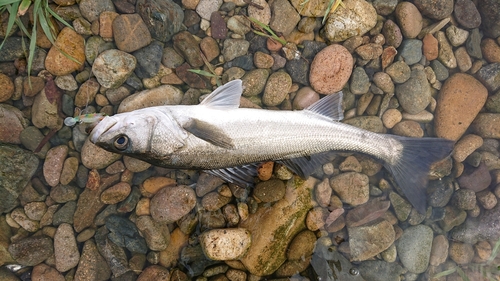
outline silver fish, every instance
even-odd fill
[[[319,166],[325,163],[329,152],[336,151],[360,152],[374,157],[382,161],[386,169],[390,171],[408,199],[423,214],[426,208],[425,190],[427,185],[429,168],[432,163],[449,155],[453,147],[453,141],[436,138],[410,138],[384,134],[378,134],[339,122],[344,117],[341,106],[342,92],[326,96],[303,111],[278,111],[242,108],[238,108],[242,91],[242,80],[234,80],[218,88],[198,105],[183,105],[151,107],[105,117],[92,131],[90,139],[93,143],[107,150],[137,158],[159,166],[170,168],[208,170],[228,181],[242,185],[252,183],[255,170],[253,164],[271,160],[283,163],[300,176],[306,178]]]

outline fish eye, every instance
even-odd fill
[[[127,148],[129,141],[128,137],[124,135],[119,135],[114,141],[114,147],[119,150],[124,150]]]

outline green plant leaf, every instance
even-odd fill
[[[433,276],[434,278],[438,278],[442,277],[447,276],[453,273],[457,270],[457,267],[455,267],[450,269],[449,269],[438,273]]]
[[[20,3],[18,2],[14,1],[10,3],[2,4],[2,8],[6,8],[9,13],[9,16],[8,23],[6,31],[7,36],[5,37],[0,45],[0,49],[2,48],[7,38],[9,37],[8,34],[10,34],[15,23],[17,18],[15,10],[16,12]],[[3,1],[7,1],[5,0],[0,0]],[[14,4],[12,5],[9,4]]]
[[[470,281],[470,280],[465,273],[459,266],[457,269],[457,272],[464,281]]]
[[[22,1],[18,9],[17,16],[21,16],[25,14],[30,6],[32,1],[30,0],[22,0]]]
[[[193,69],[188,69],[188,71],[201,75],[209,77],[218,77],[218,76],[209,72],[203,70]]]
[[[10,4],[17,3],[21,2],[21,0],[0,0],[0,7],[2,7]],[[17,12],[17,9],[16,10]]]

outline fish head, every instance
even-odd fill
[[[107,116],[96,125],[90,135],[90,141],[95,144],[109,151],[126,155],[147,161],[151,163],[167,158],[176,151],[185,145],[186,132],[182,129],[172,116],[165,112],[154,108],[147,108],[145,109],[122,113],[112,116]]]

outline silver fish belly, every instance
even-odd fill
[[[421,212],[425,212],[426,204],[425,192],[429,168],[432,163],[449,155],[453,147],[453,141],[435,138],[409,138],[391,135],[378,134],[338,122],[343,116],[341,107],[342,93],[327,96],[303,111],[278,111],[238,108],[242,89],[240,80],[234,80],[217,89],[199,105],[191,106],[164,106],[141,109],[104,118],[93,130],[90,137],[92,142],[108,150],[138,158],[159,166],[174,168],[208,170],[224,179],[241,185],[253,182],[252,164],[270,160],[279,161],[286,165],[301,177],[307,177],[320,165],[326,163],[329,152],[336,151],[359,152],[378,158],[391,173],[411,203]]]

